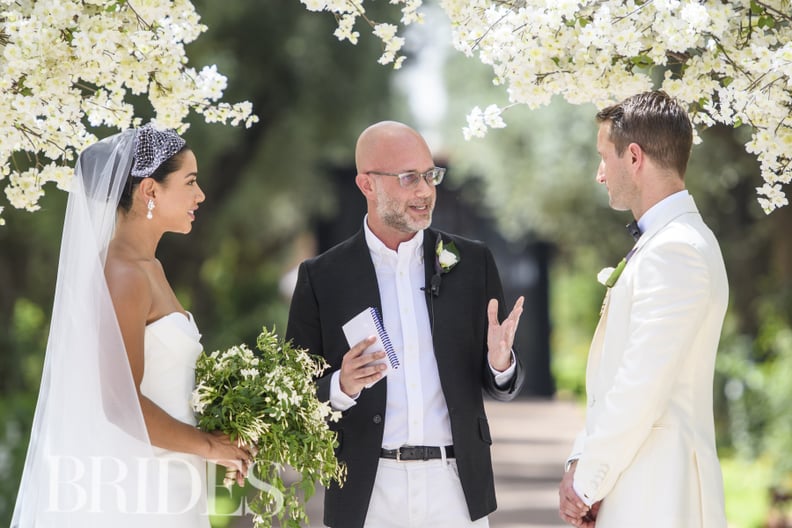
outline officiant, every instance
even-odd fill
[[[367,202],[367,213],[357,234],[319,256],[301,263],[290,309],[286,338],[327,360],[332,367],[318,381],[318,396],[344,414],[340,421],[331,425],[338,433],[337,457],[348,466],[348,478],[342,488],[334,484],[325,493],[324,522],[330,528],[433,526],[440,527],[488,526],[487,515],[497,509],[490,451],[492,441],[483,402],[483,391],[498,400],[508,401],[518,394],[525,374],[512,346],[524,299],[519,297],[508,316],[497,267],[490,251],[483,243],[430,229],[437,187],[442,182],[446,169],[435,166],[430,149],[421,135],[407,125],[387,120],[370,126],[360,134],[355,151],[357,174],[354,181]],[[348,344],[341,326],[370,308],[376,308],[395,357],[386,357],[385,350],[368,351],[376,336]]]

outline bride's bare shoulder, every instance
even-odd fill
[[[140,259],[132,258],[123,252],[113,248],[112,243],[108,251],[104,272],[110,293],[114,300],[125,299],[131,301],[135,299],[142,300],[151,299],[151,282],[145,265]]]

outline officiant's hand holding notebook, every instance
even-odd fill
[[[364,350],[362,354],[369,354],[381,351],[385,351],[386,357],[372,362],[373,364],[384,363],[387,368],[382,373],[384,378],[391,370],[399,369],[399,362],[388,335],[384,328],[382,321],[377,309],[373,307],[370,307],[365,309],[360,313],[342,326],[345,336],[350,347],[352,347],[361,341],[372,336],[376,336],[376,341]],[[366,387],[370,388],[371,384]]]

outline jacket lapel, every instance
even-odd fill
[[[343,270],[339,270],[342,275],[348,277],[349,283],[344,289],[345,293],[339,302],[343,315],[342,324],[359,314],[363,310],[369,307],[375,307],[382,318],[382,307],[377,278],[369,248],[366,242],[364,230],[362,228],[350,242],[347,255],[337,261],[343,265]],[[367,397],[381,414],[385,412],[387,389],[387,381],[382,379],[365,391]],[[347,340],[342,337],[344,344]],[[340,325],[337,330],[341,331]]]
[[[369,248],[366,242],[364,230],[362,228],[352,240],[349,248],[350,258],[344,260],[345,273],[351,277],[355,287],[348,289],[343,304],[352,312],[346,320],[350,319],[368,307],[375,307],[382,316],[382,308],[377,279]]]
[[[595,376],[598,371],[599,362],[603,349],[605,329],[607,325],[607,318],[609,309],[611,294],[611,287],[606,292],[603,302],[599,321],[592,339],[587,360],[586,377],[586,386],[589,399],[595,394],[594,380]],[[588,405],[591,405],[591,400]]]
[[[442,375],[445,370],[453,368],[453,358],[446,355],[455,348],[448,342],[452,337],[446,330],[454,326],[442,323],[444,319],[453,316],[454,292],[450,290],[444,290],[444,285],[439,284],[439,295],[434,295],[431,290],[432,278],[440,273],[436,268],[436,245],[442,234],[436,231],[428,229],[424,232],[423,250],[424,248],[425,294],[435,356]]]
[[[427,306],[431,320],[432,312],[432,306],[437,298],[432,296],[431,291],[431,281],[436,272],[435,267],[435,247],[440,234],[427,228],[424,232],[423,248],[424,260],[425,280],[424,289]]]

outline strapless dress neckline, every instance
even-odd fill
[[[171,328],[180,330],[189,340],[200,341],[201,336],[196,323],[191,313],[187,312],[174,311],[163,316],[151,322],[146,325],[146,333],[155,332],[153,333],[161,334],[164,328],[168,328],[168,333]]]

